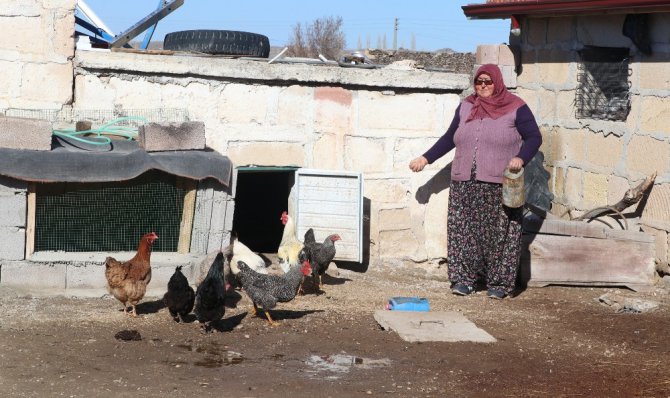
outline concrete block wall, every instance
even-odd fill
[[[316,66],[301,64],[268,64],[264,62],[195,57],[186,62],[182,57],[77,51],[74,108],[90,106],[107,107],[113,104],[127,108],[146,107],[148,97],[152,107],[187,107],[190,120],[204,121],[207,146],[227,155],[236,166],[293,166],[334,170],[360,171],[364,173],[365,197],[370,200],[371,257],[373,261],[395,259],[421,262],[446,256],[446,201],[448,189],[444,168],[451,159],[447,156],[418,175],[408,170],[409,161],[427,150],[445,131],[465,90],[470,87],[470,76],[419,70],[377,70]],[[207,220],[202,219],[202,226],[195,229],[193,247],[209,252],[216,244],[205,240],[205,232],[210,233]]]
[[[191,239],[190,254],[202,255],[221,250],[227,246],[230,240],[233,225],[234,205],[233,186],[226,188],[216,181],[209,179],[200,182],[198,185]],[[237,177],[235,172],[233,177],[236,182]]]
[[[27,205],[27,183],[20,181],[0,176],[0,258],[11,260],[22,260],[25,256],[25,236],[27,221],[26,211]]]
[[[106,256],[110,255],[122,261],[129,260],[135,252],[107,253],[81,253],[41,252],[32,256],[30,260],[16,261],[1,259],[0,264],[2,275],[0,286],[11,286],[43,292],[50,292],[55,294],[86,295],[97,297],[107,294],[104,262]],[[152,278],[147,288],[145,299],[157,297],[162,297],[166,290],[168,281],[174,272],[176,266],[183,266],[182,271],[191,283],[194,283],[201,274],[201,262],[204,257],[190,254],[181,254],[154,252],[151,257],[152,273]]]
[[[520,49],[516,46],[504,44],[498,45],[484,45],[477,46],[475,61],[474,72],[483,64],[495,64],[500,67],[506,87],[510,89],[517,87],[517,69],[520,64]]]
[[[655,184],[640,214],[643,227],[657,235],[657,261],[668,264],[668,233],[670,229],[670,118],[670,79],[666,77],[670,62],[670,13],[650,14],[649,33],[653,52],[651,56],[642,54],[631,41],[621,33],[625,15],[579,16],[544,18],[529,18],[522,21],[520,38],[510,37],[512,43],[521,50],[521,66],[517,81],[516,93],[526,100],[533,111],[543,132],[544,143],[541,149],[545,154],[546,167],[552,175],[551,188],[555,196],[554,213],[561,214],[569,208],[575,216],[595,207],[614,204],[621,199],[626,190],[637,185],[654,171],[658,173]],[[631,109],[626,121],[606,121],[575,118],[574,103],[579,60],[576,50],[588,45],[607,47],[625,47],[630,49],[630,75]]]
[[[74,12],[76,0],[4,0],[0,4],[0,68],[3,72],[0,76],[0,109],[14,108],[19,109],[60,109],[64,104],[72,103],[73,66],[72,61],[74,54]]]

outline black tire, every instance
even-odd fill
[[[210,54],[246,56],[266,58],[269,56],[270,46],[268,37],[260,34],[239,31],[217,30],[190,30],[169,33],[165,36],[163,48],[167,50],[200,52]]]

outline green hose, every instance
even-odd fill
[[[120,123],[129,120],[135,120],[139,121],[143,124],[147,123],[146,119],[142,117],[134,117],[124,117],[116,119],[95,129],[77,131],[73,128],[54,130],[52,134],[60,137],[77,141],[93,145],[107,145],[111,143],[111,139],[107,136],[117,136],[124,137],[128,140],[136,139],[138,135],[138,129],[136,128],[123,126],[114,126]],[[78,135],[95,134],[95,137],[83,138]]]

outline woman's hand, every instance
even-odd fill
[[[428,160],[423,156],[419,156],[411,161],[409,165],[410,169],[415,172],[419,172],[423,170],[426,165],[428,164]]]
[[[521,158],[517,157],[513,157],[508,164],[508,169],[512,172],[516,172],[520,171],[524,164],[524,162]]]

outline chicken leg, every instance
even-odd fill
[[[266,316],[266,318],[272,327],[281,325],[280,324],[280,323],[273,321],[270,315],[269,311],[264,309],[263,311]],[[258,314],[258,309],[257,305],[253,302],[253,308],[251,312],[251,316],[257,316]]]
[[[325,290],[323,290],[323,286],[322,279],[321,275],[317,275],[312,277],[312,283],[315,290],[317,294],[321,293],[325,293]],[[317,283],[317,279],[318,277],[318,281]]]
[[[269,310],[264,310],[264,312],[269,323],[271,327],[276,327],[281,325],[281,323],[277,322],[274,321],[271,316]]]

